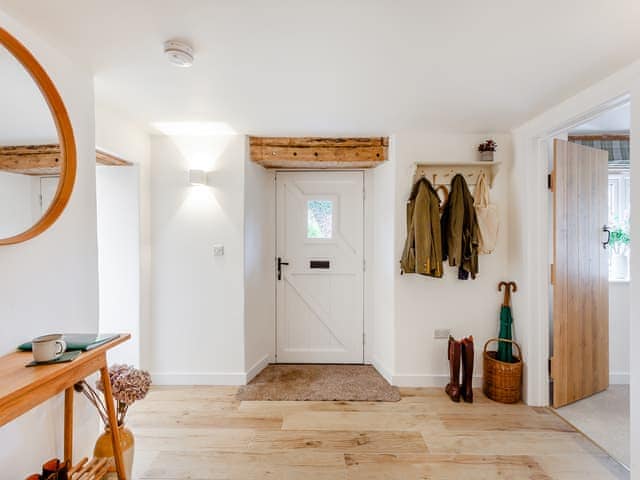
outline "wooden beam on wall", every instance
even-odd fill
[[[0,147],[0,171],[10,171],[8,172],[30,175],[55,175],[60,173],[60,165],[61,153],[59,144],[50,144],[46,145],[6,146]]]
[[[593,135],[585,134],[583,135],[568,135],[568,140],[571,141],[627,141],[631,138],[629,134],[597,134]]]
[[[338,169],[371,168],[376,166],[387,160],[388,146],[388,137],[344,138],[295,137],[249,137],[251,160],[267,168],[308,169]]]
[[[46,145],[2,146],[0,146],[0,171],[5,171],[20,174],[39,176],[44,175],[60,175],[60,166],[61,152],[58,144],[48,144]],[[132,163],[117,157],[101,150],[96,149],[96,163],[101,165],[116,166],[130,166]]]
[[[132,164],[131,162],[127,161],[100,149],[96,149],[96,163],[100,165],[109,166],[131,166]]]

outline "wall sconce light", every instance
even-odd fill
[[[207,172],[200,170],[192,169],[188,171],[189,175],[189,184],[194,186],[203,185],[207,185]]]

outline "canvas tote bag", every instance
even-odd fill
[[[474,205],[476,212],[479,231],[479,243],[478,254],[488,254],[492,253],[496,246],[499,228],[499,222],[497,206],[490,203],[489,196],[489,190],[487,186],[485,174],[481,173],[478,178],[474,195]]]

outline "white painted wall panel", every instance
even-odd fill
[[[97,219],[99,272],[99,328],[101,332],[126,332],[131,334],[131,340],[108,353],[109,363],[124,363],[139,366],[140,326],[140,308],[139,201],[138,188],[139,184],[138,165],[125,167],[98,166],[96,172]]]
[[[610,383],[615,384],[629,384],[629,378],[631,354],[629,341],[631,324],[631,312],[630,283],[626,282],[610,282],[609,287],[609,333]]]
[[[242,136],[212,136],[175,137],[153,136],[151,142],[151,227],[152,253],[150,345],[150,369],[156,381],[166,383],[182,383],[186,377],[201,383],[238,383],[245,370],[244,339],[244,254],[243,181],[245,142]],[[202,169],[209,172],[209,186],[192,186],[188,184],[188,169]],[[221,257],[213,257],[213,244],[224,244],[225,254]]]
[[[266,169],[252,162],[247,152],[245,156],[244,211],[244,296],[245,330],[244,335],[245,357],[245,368],[250,378],[256,374],[269,362],[274,361],[275,351],[275,333],[276,329],[275,316],[275,226],[275,182],[274,171]]]
[[[100,328],[101,332],[124,331],[133,333],[131,341],[108,354],[110,362],[127,363],[148,368],[147,354],[149,349],[148,334],[150,297],[149,290],[150,259],[149,254],[149,210],[150,198],[149,181],[150,159],[150,135],[124,113],[98,102],[96,106],[96,146],[132,163],[133,167],[97,167],[98,238],[100,265],[99,273],[100,309]]]
[[[395,278],[395,383],[402,385],[445,385],[448,376],[447,341],[433,338],[435,328],[449,328],[456,338],[473,335],[476,342],[475,374],[482,374],[481,349],[485,339],[498,335],[499,314],[502,297],[497,290],[498,282],[510,279],[508,273],[508,213],[509,209],[508,176],[512,155],[510,134],[445,134],[422,132],[401,132],[395,136],[396,177],[395,212],[395,250],[393,274]],[[493,138],[499,146],[496,157],[502,164],[490,192],[491,202],[497,205],[501,224],[497,246],[492,254],[479,256],[479,274],[476,280],[457,280],[457,267],[445,266],[445,277],[438,279],[412,274],[400,276],[399,263],[406,234],[406,219],[405,208],[412,184],[413,163],[435,161],[467,162],[478,160],[477,145],[488,138]],[[513,321],[516,339],[521,325],[517,315]],[[520,301],[517,292],[512,298],[515,305]]]

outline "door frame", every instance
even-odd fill
[[[277,243],[278,230],[277,232],[278,219],[277,188],[278,175],[282,173],[308,173],[312,174],[334,172],[362,172],[363,180],[363,256],[365,265],[363,279],[363,317],[362,321],[363,329],[363,364],[372,364],[371,349],[371,343],[373,328],[371,311],[372,305],[372,269],[365,266],[372,265],[371,251],[373,252],[372,244],[373,238],[373,211],[372,196],[367,193],[372,190],[373,176],[372,169],[352,168],[346,169],[275,169],[273,185],[274,204],[274,253],[273,272],[274,280],[277,274],[276,265],[278,248]],[[279,363],[277,359],[277,334],[278,322],[277,291],[278,285],[276,279],[273,292],[274,298],[274,339],[273,348],[274,362]]]
[[[544,114],[519,129],[514,130],[514,146],[517,164],[513,170],[514,183],[526,200],[520,198],[513,207],[522,209],[526,201],[526,212],[511,214],[512,218],[526,214],[526,219],[521,222],[519,233],[523,257],[518,273],[521,294],[517,315],[529,324],[524,328],[526,333],[523,349],[527,357],[524,384],[526,404],[537,406],[550,406],[549,349],[550,330],[549,317],[551,304],[550,287],[550,267],[552,256],[549,239],[551,234],[549,217],[550,193],[547,184],[547,176],[550,172],[549,143],[553,138],[614,108],[631,102],[630,92],[626,86],[614,94],[605,87],[600,98],[591,99],[584,108],[574,98],[558,106],[547,115],[560,118],[551,124]]]

